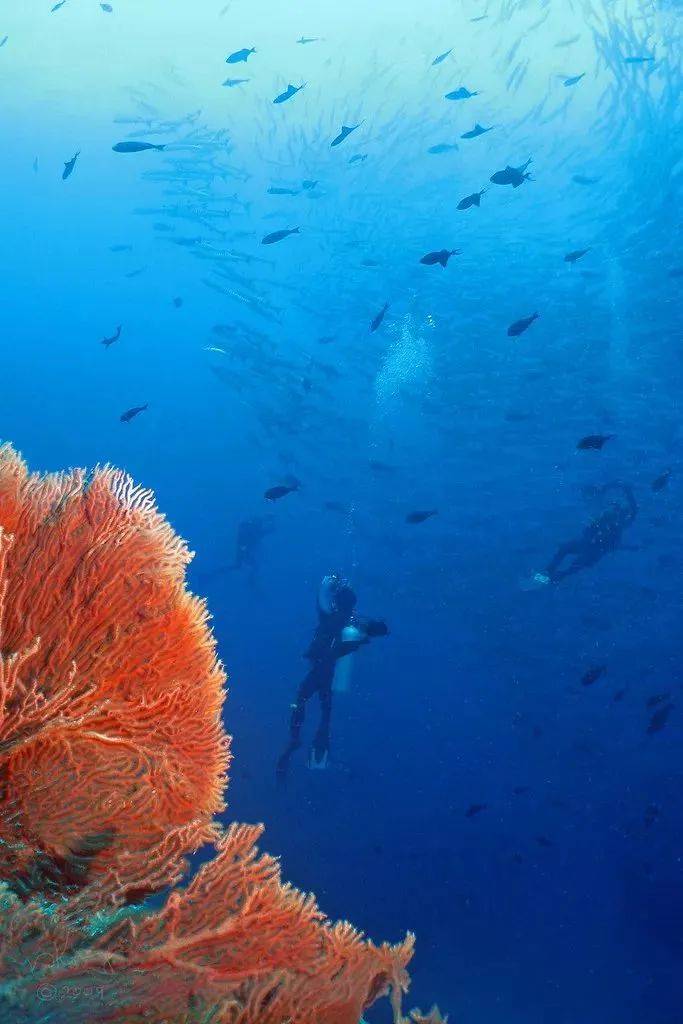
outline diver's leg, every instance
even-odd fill
[[[286,777],[290,757],[301,745],[300,735],[304,723],[306,704],[317,688],[317,682],[314,669],[310,671],[300,685],[295,702],[292,706],[292,713],[290,719],[290,741],[277,762],[276,773],[277,777],[282,780]]]
[[[561,570],[559,566],[570,556],[579,554],[580,548],[577,541],[569,541],[559,546],[555,554],[547,566],[545,570],[546,575],[553,581],[562,578],[569,571],[577,571],[575,570]]]
[[[330,743],[330,730],[332,703],[332,687],[330,679],[329,683],[319,689],[320,709],[320,722],[313,742],[312,749],[316,764],[323,767],[327,762]]]

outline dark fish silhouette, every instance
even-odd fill
[[[310,44],[320,40],[319,37],[310,37],[308,38],[303,36],[296,40],[297,44],[303,45]]]
[[[112,148],[114,152],[127,154],[153,150],[162,151],[165,149],[165,144],[155,144],[130,140],[117,143]]]
[[[302,188],[305,190],[310,190],[316,187],[319,181],[307,179],[302,182]]]
[[[74,170],[80,151],[75,153],[71,160],[67,161],[64,165],[64,169],[62,175],[62,180],[66,180],[70,177]]]
[[[178,309],[182,307],[183,303],[183,301],[182,297],[175,297],[173,300],[173,304],[176,309]]]
[[[273,486],[264,492],[264,498],[269,501],[273,502],[279,500],[285,496],[300,489],[300,482],[297,480],[293,480],[291,484],[284,484]]]
[[[576,174],[572,176],[572,181],[580,185],[587,186],[591,186],[599,183],[600,179],[598,178],[588,176],[581,174]]]
[[[479,95],[478,91],[473,92],[469,91],[466,87],[462,86],[457,89],[445,94],[445,99],[454,101],[467,99]]]
[[[434,509],[429,510],[420,510],[409,513],[406,517],[406,523],[411,524],[419,524],[424,522],[428,519],[438,514],[438,510]]]
[[[510,325],[507,330],[507,335],[511,337],[517,337],[527,330],[529,327],[539,316],[539,312],[535,312],[531,315],[520,319]]]
[[[442,63],[452,52],[452,48],[436,56],[432,62],[432,66],[436,66]]]
[[[482,21],[488,18],[488,14],[484,14],[482,15],[470,18],[470,22],[473,23],[477,23]]]
[[[274,98],[273,104],[280,104],[285,102],[290,99],[305,87],[305,82],[301,86],[297,87],[291,84],[289,84],[285,90]]]
[[[623,688],[616,691],[612,699],[613,703],[617,703],[623,700],[623,699],[627,691]]]
[[[129,422],[142,412],[148,410],[148,404],[143,405],[138,407],[133,407],[124,412],[120,417],[120,421],[128,423]]]
[[[334,138],[330,145],[331,147],[335,147],[342,143],[346,138],[360,126],[363,122],[359,122],[358,124],[351,126],[342,125],[340,133]]]
[[[490,179],[491,182],[499,185],[510,185],[514,188],[521,186],[525,180],[529,180],[531,176],[527,172],[527,168],[531,162],[531,157],[524,164],[516,168],[508,165],[502,170],[495,172]]]
[[[463,139],[472,139],[484,134],[492,130],[493,126],[485,128],[476,122],[474,128],[466,132],[460,136]]]
[[[443,143],[439,144],[435,144],[426,151],[430,154],[437,155],[452,151],[458,150],[458,145],[454,143],[452,144]]]
[[[667,469],[660,475],[653,480],[651,484],[651,489],[655,492],[660,492],[666,488],[671,475],[671,470]]]
[[[300,229],[298,227],[294,229],[284,229],[273,232],[263,237],[262,244],[267,245],[276,243],[295,233],[300,233]]]
[[[356,154],[349,159],[349,164],[354,164],[360,162],[364,162],[367,158],[367,154]]]
[[[577,84],[585,76],[585,72],[578,75],[567,78],[563,83],[565,87],[571,87]]]
[[[267,194],[273,195],[286,196],[295,196],[300,193],[296,190],[287,188],[277,187],[269,187],[267,190]]]
[[[669,703],[658,709],[652,717],[646,731],[650,735],[657,733],[664,728],[674,708],[673,703]]]
[[[8,39],[8,35],[5,35],[0,41],[0,48],[1,48],[7,43]]]
[[[466,818],[472,818],[476,816],[489,807],[487,804],[483,804],[473,803],[468,808],[465,813]]]
[[[613,433],[609,435],[596,434],[591,435],[587,435],[578,441],[577,446],[577,450],[601,450],[606,443],[614,437]]]
[[[587,670],[582,677],[581,681],[582,685],[587,686],[593,685],[597,681],[607,672],[607,666],[603,664],[600,665],[597,665]]]
[[[242,84],[248,83],[251,79],[231,78],[227,78],[222,84],[224,87],[233,88]]]
[[[110,13],[114,12],[113,11],[113,6],[108,3],[100,3],[100,6],[103,12]]]
[[[110,337],[106,337],[102,339],[101,344],[108,348],[108,347],[118,341],[121,335],[122,327],[120,324],[116,329],[115,333]]]
[[[652,62],[655,60],[654,56],[632,56],[624,58],[624,63],[631,64],[639,64]]]
[[[391,474],[395,473],[396,469],[395,467],[379,460],[372,459],[368,464],[373,472],[383,474]]]
[[[256,52],[256,48],[243,48],[230,54],[226,59],[226,63],[231,64],[235,64],[247,61],[250,55]]]
[[[419,262],[425,265],[439,265],[444,268],[446,267],[450,257],[461,253],[461,250],[448,250],[442,249],[442,250],[430,252],[422,257]]]
[[[389,303],[387,302],[372,320],[370,326],[370,331],[375,332],[380,326],[389,307]]]
[[[474,206],[480,207],[481,196],[486,192],[486,188],[465,197],[459,202],[456,208],[461,211],[466,210]]]
[[[571,264],[575,263],[577,261],[591,250],[587,248],[585,249],[572,251],[568,253],[564,256],[564,261]]]
[[[552,841],[543,835],[536,836],[536,842],[542,847],[546,848],[550,848],[554,845]]]
[[[66,1],[67,0],[61,0],[51,8],[51,13],[55,12],[65,5]]]

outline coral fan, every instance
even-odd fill
[[[403,1021],[400,1005],[413,945],[412,935],[396,946],[374,946],[346,923],[328,923],[313,899],[282,883],[277,861],[255,849],[262,827],[233,825],[223,834],[214,820],[222,799],[229,754],[220,716],[225,687],[202,603],[186,592],[183,575],[190,554],[156,510],[150,493],[136,488],[126,475],[109,468],[50,477],[30,476],[13,449],[0,447],[0,879],[0,1006],[17,1024],[67,1020],[72,1024],[195,1024],[356,1024],[363,1010],[381,995],[390,994],[396,1023]],[[184,886],[179,886],[186,854],[208,840],[215,843],[216,855]],[[174,884],[161,909],[130,905],[132,899]]]

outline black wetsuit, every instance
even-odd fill
[[[375,637],[387,635],[388,629],[384,622],[377,620],[367,620],[356,618],[351,610],[336,610],[327,613],[318,605],[319,623],[311,643],[305,654],[311,665],[298,690],[290,721],[290,741],[278,761],[276,773],[281,781],[286,777],[290,757],[301,745],[301,732],[304,722],[307,702],[317,693],[320,701],[320,721],[313,741],[312,750],[316,762],[323,762],[330,746],[330,725],[332,705],[332,689],[336,664],[340,658],[352,653]],[[350,624],[362,634],[359,639],[350,641],[342,639],[342,631]]]
[[[546,568],[545,573],[553,584],[598,563],[604,556],[622,546],[622,535],[625,528],[633,523],[638,513],[638,508],[631,488],[624,484],[609,484],[602,491],[617,489],[624,493],[625,503],[616,502],[586,528],[580,537],[562,544]],[[568,558],[572,559],[566,567],[562,565]]]

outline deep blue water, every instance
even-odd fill
[[[681,1024],[683,1020],[683,830],[681,824],[681,385],[681,6],[672,0],[518,0],[293,2],[112,0],[113,11],[75,0],[51,14],[49,1],[0,4],[0,83],[3,118],[1,213],[3,389],[0,436],[14,443],[35,470],[113,462],[156,491],[160,507],[197,553],[190,585],[208,598],[230,685],[225,724],[235,739],[228,817],[267,823],[265,847],[281,856],[285,876],[379,940],[418,933],[410,1005],[438,1002],[457,1024]],[[330,769],[312,773],[299,751],[286,789],[275,786],[274,769],[316,618],[317,583],[331,569],[351,578],[363,613],[386,618],[392,632],[354,655],[352,691],[335,699]],[[528,588],[560,543],[578,536],[608,503],[599,488],[616,480],[630,484],[640,510],[620,549],[561,583]],[[255,576],[229,570],[240,521],[272,514]],[[528,161],[531,178],[515,189],[489,182],[494,172]],[[164,152],[113,153],[112,145],[128,138],[168,144]],[[269,507],[262,494],[292,474],[302,488]],[[419,263],[424,253],[461,249],[444,268]],[[601,450],[577,451],[577,441],[590,434],[614,435]],[[516,339],[506,328],[536,310],[540,317]],[[405,522],[410,511],[435,508],[440,514],[416,526]],[[480,208],[457,211],[460,199],[485,187]],[[263,235],[297,226],[301,233],[264,247]],[[271,102],[288,84],[306,87],[282,105]],[[671,705],[664,728],[648,733],[652,715]],[[227,55],[255,46],[246,63],[226,65]],[[332,149],[341,126],[360,123],[355,133]],[[127,424],[119,415],[146,402],[150,408]],[[461,139],[477,122],[493,130],[475,139]],[[479,94],[459,101],[443,98],[463,86]],[[384,323],[373,333],[369,322],[388,301]],[[79,151],[72,176],[62,181],[62,165]],[[107,349],[99,343],[121,324],[121,338]],[[582,685],[586,671],[605,666],[595,684]],[[369,1021],[387,1021],[387,1007],[376,1007]],[[659,491],[651,485],[668,468],[672,476]],[[307,743],[318,714],[309,707]],[[572,266],[563,256],[588,249]]]

